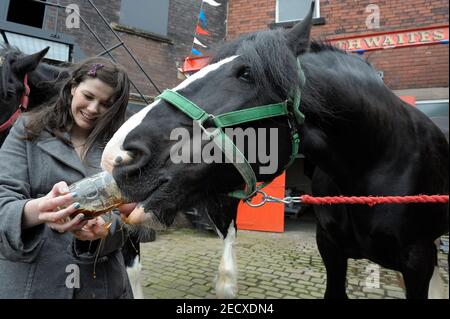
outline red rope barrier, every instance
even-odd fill
[[[449,195],[426,195],[404,196],[363,196],[359,197],[353,196],[349,197],[341,196],[333,196],[317,197],[306,195],[301,195],[301,203],[306,204],[321,205],[330,204],[365,204],[371,206],[378,204],[396,204],[419,203],[449,203]]]

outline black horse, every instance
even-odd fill
[[[312,186],[314,195],[380,195],[448,194],[448,143],[442,133],[426,116],[397,97],[383,82],[371,66],[361,58],[321,43],[310,42],[312,7],[308,17],[288,31],[274,30],[255,33],[225,45],[210,65],[186,80],[173,90],[128,120],[110,141],[103,152],[102,167],[112,173],[128,200],[142,202],[129,217],[129,222],[141,222],[144,218],[155,224],[170,225],[179,210],[202,205],[225,242],[224,257],[220,264],[216,291],[220,297],[233,297],[236,292],[236,270],[233,260],[232,245],[236,230],[235,225],[238,199],[229,195],[244,188],[243,178],[233,164],[192,160],[192,153],[185,162],[173,160],[185,147],[195,143],[194,137],[180,140],[172,138],[175,131],[186,130],[192,134],[201,125],[204,135],[215,140],[220,114],[233,111],[251,111],[252,107],[288,101],[285,115],[239,122],[245,117],[235,113],[227,118],[236,130],[257,129],[258,142],[262,135],[266,143],[245,143],[240,149],[247,159],[270,146],[277,160],[277,169],[269,173],[261,173],[265,165],[260,159],[250,163],[258,181],[268,182],[283,171],[295,151],[295,131],[300,135],[300,151],[316,165]],[[437,251],[434,240],[448,231],[448,204],[385,204],[372,206],[356,205],[315,206],[317,218],[317,243],[327,271],[326,298],[346,298],[346,275],[348,258],[366,258],[383,266],[401,272],[405,281],[407,298],[426,298],[430,282],[437,260]],[[300,110],[304,113],[304,123],[295,108],[300,88],[301,92]],[[264,130],[277,133],[275,147]],[[210,140],[202,139],[202,150],[210,146]],[[210,147],[207,153],[216,156]]]
[[[37,53],[30,55],[26,55],[16,48],[5,46],[0,50],[1,63],[0,64],[0,123],[5,129],[0,132],[0,147],[9,132],[15,118],[14,114],[20,109],[18,116],[21,112],[33,109],[54,98],[58,95],[61,86],[70,75],[68,67],[51,65],[42,61],[49,49],[48,47]],[[141,292],[135,292],[140,289],[139,274],[140,264],[136,264],[136,257],[140,255],[140,242],[155,241],[155,232],[147,227],[127,226],[126,230],[128,233],[127,239],[124,244],[122,251],[132,285],[134,293],[143,297]],[[127,117],[132,116],[127,109]],[[23,103],[24,99],[24,95],[26,95],[26,103]],[[27,75],[26,81],[24,76]]]
[[[53,66],[46,63],[40,63],[49,49],[48,47],[37,53],[30,55],[26,55],[17,49],[6,45],[0,49],[0,124],[0,146],[2,145],[15,118],[21,113],[40,105],[51,97],[56,96],[59,90],[59,85],[60,81],[69,75],[65,68]]]

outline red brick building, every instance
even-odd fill
[[[381,33],[410,31],[426,27],[444,26],[448,29],[449,16],[448,11],[448,0],[413,0],[409,1],[399,0],[367,0],[363,1],[347,0],[338,1],[326,0],[316,0],[316,16],[311,36],[316,39],[327,40],[357,36],[363,37]],[[416,96],[417,100],[448,99],[448,83],[449,51],[448,44],[429,45],[370,51],[363,54],[378,70],[383,71],[385,83],[399,94]],[[288,9],[294,9],[303,5],[288,7],[291,2],[310,3],[310,0],[256,0],[252,1],[238,0],[230,0],[227,23],[227,38],[231,39],[248,32],[270,28],[279,27],[287,28],[293,25],[292,20],[301,20],[303,12],[286,15],[290,22],[283,22],[283,16],[276,13],[284,5]],[[379,24],[365,24],[375,14],[378,9],[379,19]]]

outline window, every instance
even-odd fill
[[[42,28],[44,19],[46,5],[44,4],[35,2],[31,0],[9,0],[9,4],[7,13],[6,20],[12,22],[30,26],[38,28]]]
[[[50,46],[50,51],[45,55],[46,59],[50,59],[56,61],[64,62],[68,62],[70,58],[70,45],[65,43],[59,43],[51,40],[36,38],[36,37],[5,31],[4,30],[4,34],[9,44],[20,49],[23,53],[28,54],[32,54],[37,52],[43,49],[48,46]]]
[[[169,0],[154,0],[150,1],[146,0],[122,0],[121,3],[120,20],[120,24],[136,28],[145,31],[165,36],[167,35]]]
[[[312,0],[276,0],[276,23],[302,20],[305,17],[309,10]],[[320,0],[315,0],[315,10],[313,18],[320,18]]]

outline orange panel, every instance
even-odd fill
[[[267,203],[261,207],[255,208],[249,206],[241,201],[238,208],[237,223],[238,229],[244,230],[254,230],[276,232],[284,232],[284,204],[278,203]],[[285,173],[284,173],[278,177],[269,185],[263,189],[268,195],[275,196],[279,198],[284,198],[285,194]],[[256,203],[261,201],[261,195],[257,195],[252,201]]]
[[[182,72],[196,72],[207,65],[208,65],[211,59],[210,57],[186,57],[182,68]]]
[[[416,106],[416,97],[414,96],[400,96],[400,100],[401,99],[405,102],[413,106]]]

